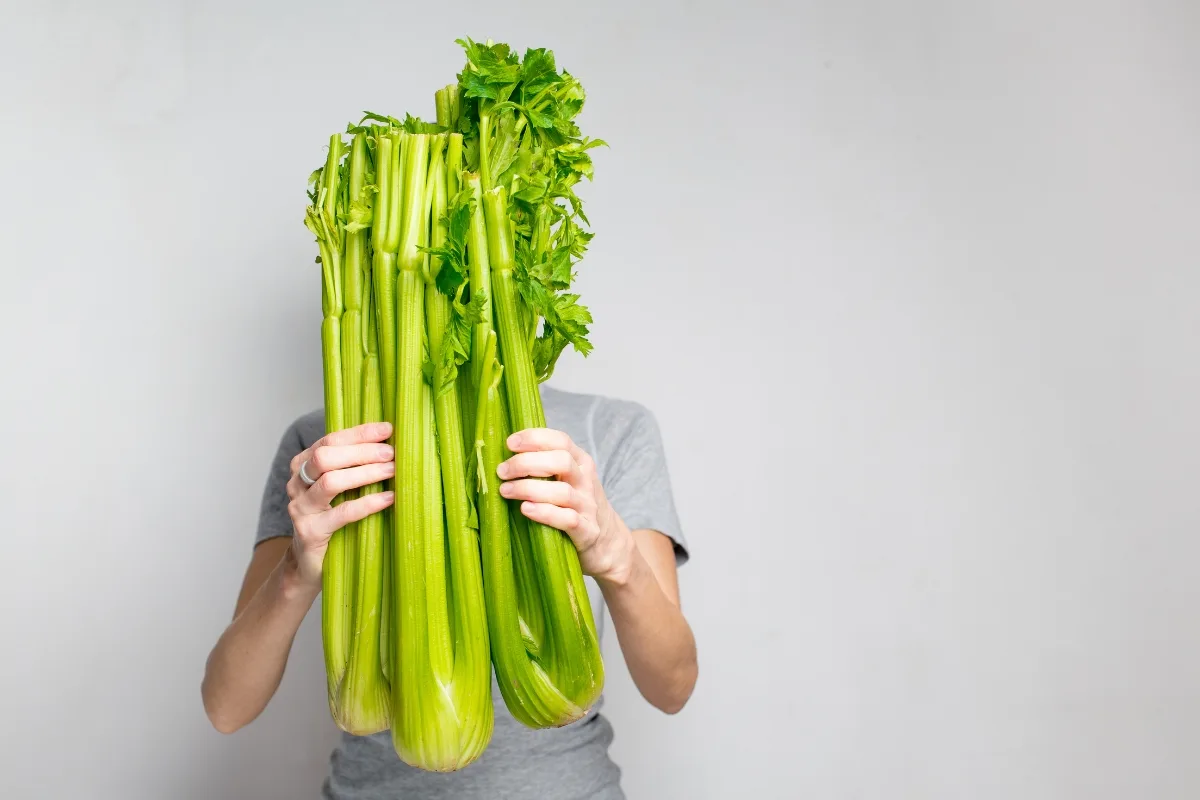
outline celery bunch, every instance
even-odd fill
[[[538,388],[568,344],[586,356],[591,315],[569,288],[591,236],[574,184],[593,175],[589,149],[603,143],[583,137],[574,121],[584,104],[583,87],[543,49],[528,50],[521,59],[505,45],[463,41],[468,63],[456,82],[435,94],[436,122],[371,114],[332,139],[326,164],[312,175],[306,223],[317,239],[322,267],[322,334],[327,429],[383,418],[392,422],[397,458],[395,507],[334,534],[326,557],[322,614],[331,713],[339,727],[358,734],[390,729],[400,758],[422,768],[443,771],[459,769],[481,755],[492,733],[491,664],[510,713],[530,727],[559,726],[580,718],[599,696],[604,676],[596,630],[575,547],[562,532],[529,521],[499,495],[496,468],[509,454],[504,443],[509,432],[545,424]]]

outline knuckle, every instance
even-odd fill
[[[298,505],[298,500],[294,498],[287,504],[287,511],[294,524],[298,527],[299,525],[298,521],[304,516]]]
[[[316,481],[315,486],[323,493],[336,493],[339,491],[336,478],[334,477],[335,473],[331,472],[324,472]]]
[[[312,531],[310,525],[297,519],[293,524],[294,539],[302,544],[307,544],[312,537]]]
[[[350,503],[342,503],[323,512],[324,522],[325,526],[331,531],[335,531],[340,529],[353,519],[351,515],[352,509]]]
[[[342,503],[332,509],[328,512],[330,525],[331,529],[337,530],[354,521],[360,517],[355,513],[358,506],[352,502],[348,503]]]
[[[326,470],[329,457],[329,451],[327,446],[322,445],[313,449],[310,459],[312,466],[322,471]]]
[[[562,483],[565,488],[563,491],[564,496],[564,507],[575,509],[582,507],[586,500],[585,496],[576,489],[568,484]]]

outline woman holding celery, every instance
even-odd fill
[[[280,682],[296,629],[320,593],[331,712],[345,734],[324,789],[326,798],[621,797],[619,771],[606,755],[613,731],[598,712],[603,676],[598,644],[606,607],[632,677],[646,700],[669,714],[683,708],[696,681],[696,645],[679,605],[676,567],[687,559],[655,419],[637,404],[541,387],[567,343],[586,354],[588,313],[566,289],[591,236],[572,186],[590,173],[589,143],[571,122],[582,106],[582,88],[541,49],[518,60],[506,46],[465,42],[469,63],[457,84],[438,92],[438,124],[371,116],[379,125],[355,128],[349,147],[335,135],[325,168],[316,172],[308,223],[322,251],[326,408],[297,419],[284,434],[265,489],[255,548],[232,622],[211,653],[202,689],[206,710],[217,730],[234,732],[261,714]]]

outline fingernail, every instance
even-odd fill
[[[511,484],[506,482],[500,484],[499,489],[500,494],[507,496],[511,493]]]
[[[383,500],[390,501],[394,500],[394,491],[385,491],[379,494]]]
[[[390,460],[394,459],[394,447],[385,444],[381,446],[380,451],[381,458],[385,460]]]
[[[497,466],[497,475],[502,478],[504,478],[507,476],[508,472],[507,462],[503,462]]]
[[[383,463],[383,471],[388,474],[394,473],[395,469],[395,461],[388,461]]]
[[[507,443],[510,450],[515,450],[521,443],[521,437],[519,433],[514,433],[508,438]]]

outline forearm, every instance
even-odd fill
[[[287,548],[280,562],[220,638],[209,656],[202,686],[202,696],[207,715],[216,729],[226,733],[235,731],[254,720],[266,706],[280,683],[295,634],[319,592],[319,588],[308,586],[299,580],[291,548]]]
[[[666,713],[672,714],[681,710],[691,695],[697,676],[696,646],[693,634],[679,606],[666,595],[642,553],[635,546],[628,572],[620,581],[605,580],[599,582],[616,631],[622,652],[635,684],[647,701]]]

